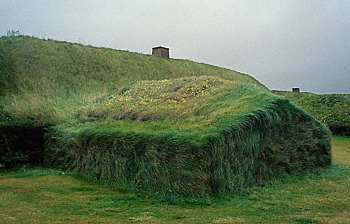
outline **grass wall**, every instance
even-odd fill
[[[350,94],[321,94],[321,95],[310,93],[296,93],[280,91],[274,91],[274,93],[281,95],[285,97],[310,114],[328,126],[334,134],[339,135],[345,135],[350,136]]]
[[[119,128],[118,121],[110,128],[112,124],[94,123],[88,123],[79,127],[56,127],[50,130],[51,141],[49,140],[47,164],[76,172],[88,178],[114,186],[121,189],[131,189],[145,191],[164,196],[170,195],[198,197],[212,195],[225,195],[243,191],[250,186],[266,184],[269,180],[288,174],[304,172],[319,167],[323,167],[331,164],[330,145],[330,137],[328,129],[308,115],[296,108],[287,101],[278,99],[267,106],[251,113],[237,120],[223,120],[216,135],[211,135],[204,138],[197,138],[188,134],[181,134],[169,131],[159,132],[154,134],[140,131],[126,132]]]
[[[268,106],[243,117],[241,119],[239,123],[233,126],[227,126],[220,136],[210,142],[210,149],[213,155],[211,156],[214,160],[210,169],[215,192],[222,194],[226,194],[243,190],[250,186],[264,184],[270,180],[284,175],[300,173],[320,167],[324,167],[331,164],[331,154],[330,137],[328,129],[308,115],[296,108],[287,101],[279,99],[273,102]]]

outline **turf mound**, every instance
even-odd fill
[[[215,195],[225,195],[243,190],[250,186],[263,184],[272,179],[287,173],[295,173],[330,164],[330,153],[329,134],[326,128],[311,117],[285,100],[273,95],[268,91],[250,84],[236,82],[215,77],[204,76],[169,80],[137,82],[109,96],[102,98],[80,110],[78,117],[82,120],[79,125],[70,125],[56,126],[52,131],[54,138],[50,143],[48,164],[79,172],[89,178],[111,184],[120,188],[130,189],[135,188],[149,191],[162,195],[200,196]]]
[[[339,135],[346,135],[350,136],[350,94],[327,94],[319,95],[311,93],[300,93],[298,94],[289,92],[279,91],[274,91],[275,93],[283,96],[290,100],[298,106],[302,108],[309,113],[314,116],[319,120],[327,124],[333,133]]]
[[[41,159],[46,165],[76,172],[88,178],[109,184],[118,188],[148,191],[159,195],[190,196],[225,195],[241,191],[250,186],[263,184],[272,179],[286,174],[299,172],[329,165],[331,161],[329,131],[322,124],[284,99],[272,94],[268,89],[249,76],[225,69],[183,60],[168,60],[139,54],[54,41],[46,41],[26,37],[0,38],[0,58],[4,59],[0,67],[1,103],[1,122],[4,132],[2,139],[8,139],[10,127],[22,120],[34,127],[48,127]],[[16,151],[19,147],[7,144],[9,151]]]

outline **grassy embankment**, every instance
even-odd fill
[[[350,136],[350,94],[324,94],[320,95],[311,93],[296,93],[280,91],[274,91],[274,93],[284,96],[303,109],[324,123],[327,124],[334,134],[341,135],[345,135]]]
[[[0,70],[1,99],[0,144],[2,150],[0,163],[9,166],[21,163],[44,162],[45,166],[56,167],[82,174],[88,178],[112,185],[121,189],[150,191],[158,195],[190,196],[227,195],[241,191],[251,186],[260,185],[284,175],[330,165],[330,137],[327,129],[312,117],[287,101],[275,95],[251,77],[234,71],[183,60],[168,60],[139,54],[54,41],[47,41],[26,37],[0,38],[0,56],[2,60]],[[31,127],[48,127],[45,137],[46,147],[36,147],[32,145],[17,145],[26,142],[20,140],[31,136],[21,136],[23,125]],[[37,153],[45,153],[38,158]]]
[[[182,204],[181,203],[173,204],[148,198],[144,196],[116,191],[78,179],[68,174],[52,170],[34,169],[5,173],[0,173],[0,220],[7,224],[17,223],[130,223],[214,223],[218,224],[261,223],[281,224],[285,223],[304,224],[346,224],[350,222],[350,138],[342,137],[333,137],[333,146],[334,165],[330,168],[321,170],[317,173],[304,176],[296,176],[285,178],[263,188],[253,188],[246,195],[238,196],[228,199],[215,199]]]
[[[40,124],[50,123],[54,124],[72,120],[76,110],[97,98],[107,95],[111,92],[132,81],[145,80],[161,80],[161,79],[208,75],[241,82],[261,85],[250,76],[237,72],[209,65],[197,63],[186,60],[165,60],[147,55],[102,48],[98,48],[65,42],[53,41],[44,41],[36,38],[26,37],[1,37],[0,42],[0,97],[1,109],[20,118],[29,118]]]

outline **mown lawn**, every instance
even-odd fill
[[[350,223],[350,137],[333,137],[333,150],[334,164],[331,168],[301,177],[288,177],[262,188],[251,189],[248,194],[228,199],[215,199],[199,201],[171,203],[134,194],[114,191],[100,185],[90,183],[58,171],[41,169],[32,169],[13,172],[0,172],[0,223],[12,224],[16,223],[215,223],[219,224],[234,223],[290,223],[303,224],[326,223]]]

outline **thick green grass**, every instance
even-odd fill
[[[274,91],[274,93],[281,95],[285,97],[290,100],[298,106],[314,116],[316,118],[326,124],[327,124],[334,134],[343,135],[350,135],[350,94],[325,94],[321,95],[310,93],[296,93],[280,91]]]
[[[48,146],[46,152],[47,164],[77,172],[88,178],[106,183],[118,188],[126,189],[145,190],[163,196],[182,196],[201,197],[211,195],[225,195],[240,192],[253,185],[261,185],[279,176],[308,170],[329,165],[331,160],[330,153],[329,134],[326,128],[311,117],[293,106],[288,101],[277,98],[272,95],[265,100],[257,100],[251,95],[242,99],[251,99],[245,105],[248,109],[242,114],[238,113],[218,116],[219,120],[207,127],[198,125],[197,131],[191,124],[182,126],[181,121],[167,120],[162,119],[141,122],[130,120],[103,120],[71,125],[71,124],[52,127],[49,132]],[[229,107],[234,108],[240,101],[233,97],[223,96],[229,103],[222,102],[224,111]],[[220,112],[220,105],[214,104],[210,115]],[[269,96],[269,93],[256,95],[260,97]],[[235,90],[227,95],[238,94]]]
[[[251,77],[234,71],[183,60],[170,60],[139,54],[54,41],[21,36],[17,37],[4,37],[0,39],[0,56],[3,60],[0,75],[1,95],[0,154],[15,156],[0,160],[0,164],[31,163],[21,148],[31,149],[30,145],[15,147],[17,142],[26,143],[8,132],[14,124],[25,123],[29,126],[48,127],[45,137],[46,143],[43,158],[45,165],[58,167],[81,174],[90,179],[100,181],[122,189],[152,192],[162,196],[182,196],[205,197],[209,195],[225,195],[240,192],[251,186],[262,185],[282,175],[296,173],[329,165],[331,161],[329,132],[323,125],[287,101],[275,95]]]
[[[346,224],[350,222],[350,138],[342,137],[333,137],[333,146],[334,164],[329,168],[319,170],[315,173],[304,176],[293,176],[281,179],[262,188],[252,188],[244,195],[231,198],[221,198],[180,202],[161,201],[141,195],[115,191],[80,179],[62,172],[51,170],[39,169],[21,170],[14,172],[1,172],[0,177],[0,220],[7,224],[17,223],[139,223],[202,223],[233,224],[241,223],[302,224],[308,223],[337,224]]]
[[[48,40],[44,41],[36,38],[22,36],[18,37],[0,37],[0,109],[20,118],[27,117],[40,124],[45,123],[51,123],[55,124],[72,119],[74,114],[79,108],[96,99],[109,94],[133,81],[142,80],[155,80],[208,75],[245,83],[252,83],[258,86],[263,86],[250,76],[238,72],[209,65],[197,63],[187,60],[168,60],[141,54],[102,48],[98,48],[71,43]]]
[[[228,80],[212,76],[201,76],[197,77],[186,77],[186,78],[144,81],[139,81],[129,85],[125,86],[109,95],[97,99],[93,102],[79,109],[76,116],[80,122],[127,121],[127,123],[132,123],[131,127],[138,130],[150,128],[150,132],[155,132],[174,129],[180,131],[200,132],[202,134],[209,129],[213,129],[221,124],[227,126],[227,119],[237,122],[243,116],[278,101],[279,98],[273,95],[264,89],[251,84],[234,80]],[[218,132],[219,126],[215,130],[211,130],[212,134]],[[123,127],[125,122],[119,122],[124,124],[116,125]],[[125,127],[119,129],[129,129]]]

